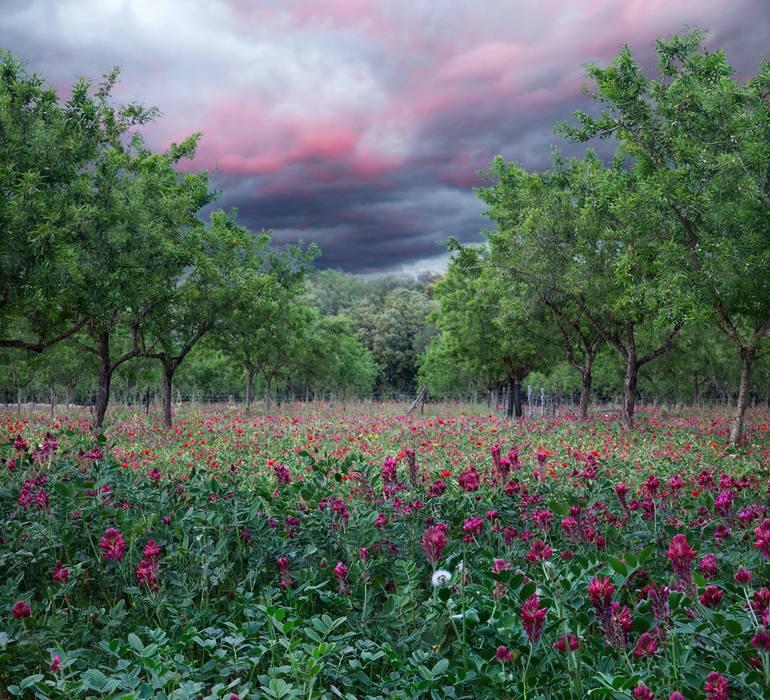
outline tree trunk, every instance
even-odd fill
[[[632,429],[636,400],[636,393],[638,378],[638,366],[636,356],[630,352],[626,359],[626,372],[624,382],[624,392],[623,411],[625,424],[628,429]]]
[[[506,414],[508,418],[513,417],[514,413],[513,390],[513,382],[509,381],[507,389],[507,407]]]
[[[271,405],[271,388],[272,378],[266,378],[265,383],[265,400],[266,412],[269,412]]]
[[[522,388],[521,379],[516,378],[513,382],[512,387],[512,398],[515,415],[518,418],[522,418],[523,414],[522,399]],[[509,406],[510,404],[510,398],[509,400]]]
[[[173,376],[175,369],[172,365],[164,365],[163,402],[163,415],[164,425],[169,428],[172,424],[172,392]]]
[[[730,444],[734,445],[742,438],[746,410],[748,406],[748,397],[750,388],[752,367],[755,356],[755,352],[753,348],[746,349],[745,347],[740,349],[741,359],[741,377],[735,412],[732,422],[730,434]]]
[[[95,415],[94,431],[102,427],[106,413],[109,401],[112,370],[110,360],[110,337],[108,332],[99,333],[97,340],[99,353],[99,384],[94,411]]]
[[[581,393],[579,401],[579,415],[581,420],[586,420],[588,417],[588,411],[590,399],[590,394],[592,386],[592,373],[590,369],[584,369],[582,373]]]
[[[579,414],[582,421],[588,418],[588,409],[590,401],[590,395],[592,387],[592,367],[594,360],[594,353],[587,353],[585,359],[584,363],[581,369],[581,390],[579,406]]]
[[[247,414],[251,412],[252,400],[252,390],[254,374],[255,372],[253,367],[247,365],[247,372],[246,395],[246,412]]]

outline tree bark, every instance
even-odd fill
[[[629,353],[626,359],[626,372],[624,380],[624,389],[623,412],[625,425],[630,430],[633,426],[633,420],[635,411],[636,397],[636,392],[638,380],[638,365],[635,353]]]
[[[583,370],[581,378],[582,379],[579,406],[579,415],[581,420],[586,420],[588,417],[588,411],[590,399],[590,394],[592,386],[592,372],[590,367]]]
[[[173,377],[176,367],[173,365],[164,364],[163,403],[163,415],[164,425],[169,428],[172,424],[172,395]]]
[[[742,437],[751,381],[751,375],[755,354],[754,348],[744,348],[740,349],[741,359],[741,374],[739,391],[737,399],[736,407],[732,422],[730,434],[730,444],[735,445]]]
[[[265,377],[265,400],[266,412],[269,412],[271,405],[272,396],[271,395],[271,390],[272,378]]]
[[[253,367],[247,364],[247,371],[246,394],[246,412],[247,414],[251,412],[252,398],[252,392],[253,380],[255,371]]]
[[[95,406],[95,414],[94,431],[102,427],[109,402],[112,371],[110,360],[110,337],[108,332],[103,332],[98,334],[97,341],[99,360],[99,384]]]
[[[522,399],[522,380],[519,378],[515,378],[512,385],[512,397],[515,416],[518,418],[522,418],[523,414]]]

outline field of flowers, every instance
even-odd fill
[[[617,417],[606,415],[582,422],[565,417],[515,423],[494,415],[451,414],[404,418],[372,407],[345,414],[287,405],[280,416],[248,416],[234,409],[189,412],[168,430],[139,414],[124,413],[99,437],[91,437],[87,416],[64,415],[51,424],[42,416],[4,415],[0,498],[0,697],[230,698],[671,698],[770,698],[770,414],[755,412],[741,448],[727,448],[727,421],[717,415],[642,414],[636,431],[626,433]]]

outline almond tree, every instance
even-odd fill
[[[83,77],[73,84],[69,100],[63,103],[41,76],[29,74],[19,59],[12,54],[0,51],[0,228],[4,253],[0,258],[0,348],[14,348],[39,353],[83,328],[87,319],[80,313],[78,275],[84,264],[84,242],[83,219],[89,212],[93,164],[101,153],[123,137],[129,128],[153,118],[155,112],[135,105],[117,109],[109,107],[110,94],[118,73],[114,70],[95,91]]]
[[[167,281],[180,275],[195,262],[195,232],[200,225],[197,214],[211,199],[206,174],[181,174],[174,168],[182,158],[192,158],[198,138],[197,134],[162,154],[148,149],[138,134],[128,143],[117,141],[98,158],[90,175],[89,208],[84,212],[81,224],[85,249],[81,257],[83,264],[77,275],[80,312],[85,321],[79,346],[98,357],[99,368],[94,420],[94,429],[102,425],[108,407],[112,375],[122,364],[142,354],[144,328],[152,314],[169,302],[174,290]]]
[[[502,280],[490,263],[488,249],[484,246],[461,248],[453,243],[457,251],[451,260],[445,277],[435,285],[434,295],[440,307],[435,316],[435,323],[440,332],[443,346],[462,365],[473,374],[486,376],[490,381],[509,384],[507,415],[522,418],[522,383],[529,373],[548,360],[548,345],[544,338],[545,317],[541,310],[522,302],[521,289],[515,291],[511,288],[512,280]]]
[[[657,78],[649,79],[627,45],[609,67],[590,66],[586,75],[594,81],[593,95],[603,109],[597,117],[577,112],[578,127],[562,126],[562,131],[572,139],[611,138],[618,142],[617,156],[631,162],[638,186],[635,197],[625,200],[628,216],[639,204],[669,222],[650,231],[657,236],[657,254],[664,264],[666,293],[682,312],[693,317],[709,316],[733,343],[741,371],[730,441],[735,444],[742,434],[754,362],[770,327],[770,64],[763,63],[753,80],[737,81],[723,51],[706,51],[703,32],[697,31],[657,42]]]
[[[167,281],[168,298],[153,311],[144,322],[142,332],[143,356],[159,360],[163,370],[163,416],[165,425],[170,426],[172,421],[171,402],[174,375],[190,352],[206,334],[224,324],[230,309],[238,301],[250,276],[262,271],[262,252],[267,253],[267,237],[256,238],[235,222],[234,213],[227,215],[221,211],[211,213],[209,226],[194,227],[189,243],[193,253],[192,265],[172,276]]]
[[[499,276],[516,279],[516,290],[525,297],[542,305],[552,316],[555,341],[562,346],[567,361],[581,376],[580,417],[587,418],[592,384],[592,367],[602,339],[601,333],[592,325],[581,310],[576,294],[578,278],[582,282],[581,291],[584,297],[589,293],[591,278],[582,277],[579,271],[581,258],[578,254],[579,233],[577,228],[579,219],[574,195],[569,188],[569,171],[562,167],[550,171],[530,174],[498,157],[487,174],[493,184],[476,192],[488,206],[486,215],[496,223],[496,230],[485,232],[490,248],[490,263]]]

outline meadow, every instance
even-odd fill
[[[118,409],[102,434],[93,437],[89,416],[72,411],[53,420],[41,411],[4,414],[0,501],[0,697],[221,698],[686,698],[764,698],[770,696],[770,513],[770,415],[758,409],[750,414],[742,446],[729,446],[729,420],[716,412],[671,414],[645,410],[631,432],[617,414],[515,421],[478,411],[429,405],[428,415],[403,417],[396,406],[350,405],[345,412],[320,405],[291,404],[274,416],[248,415],[238,406],[183,411],[169,429],[154,417]]]

